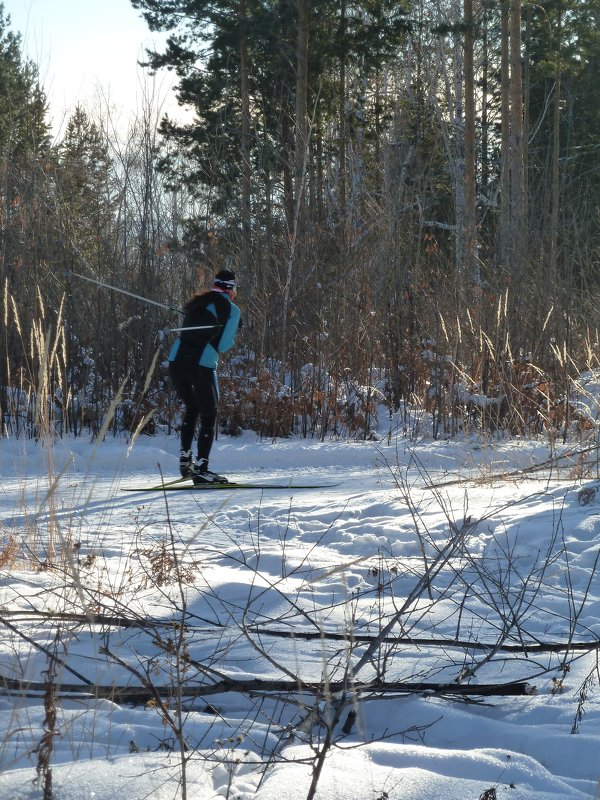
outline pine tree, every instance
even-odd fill
[[[578,278],[587,259],[581,247],[581,241],[595,238],[597,227],[596,209],[600,200],[600,151],[597,144],[597,134],[600,123],[600,4],[597,0],[545,0],[531,9],[528,16],[527,50],[530,67],[528,92],[530,125],[533,132],[529,150],[529,171],[532,183],[531,195],[535,208],[532,219],[537,220],[536,237],[544,254],[542,258],[552,272],[570,281]]]
[[[97,274],[102,275],[106,249],[110,247],[109,238],[114,202],[111,180],[111,163],[106,140],[99,128],[82,107],[78,106],[67,123],[64,136],[57,148],[57,168],[55,174],[58,203],[66,235],[82,260],[91,262]]]
[[[192,105],[197,118],[187,126],[165,120],[162,133],[176,145],[163,159],[163,166],[179,186],[182,177],[188,187],[206,200],[206,215],[220,215],[229,222],[240,217],[243,175],[250,159],[253,174],[281,186],[286,236],[293,229],[294,206],[299,196],[304,150],[314,129],[321,132],[329,123],[338,126],[344,140],[357,130],[357,118],[351,110],[360,100],[360,80],[370,78],[397,46],[407,27],[401,6],[390,0],[365,0],[345,3],[345,11],[340,12],[339,3],[326,0],[302,17],[307,27],[302,39],[306,47],[306,88],[298,95],[298,64],[298,8],[310,7],[291,0],[245,0],[241,2],[207,2],[203,0],[175,0],[166,3],[155,0],[132,0],[133,7],[142,10],[151,29],[171,32],[164,53],[149,52],[147,63],[153,71],[164,67],[175,70],[179,77],[178,96],[182,103]],[[268,197],[258,195],[255,187],[252,200],[255,216]],[[340,141],[331,155],[342,159],[350,141]],[[244,103],[251,118],[244,120]],[[351,77],[339,77],[351,69]],[[183,176],[181,155],[185,156]]]
[[[0,183],[1,212],[0,237],[0,252],[2,259],[2,281],[14,278],[17,267],[14,231],[25,224],[26,200],[33,199],[33,193],[37,191],[44,169],[44,160],[49,152],[49,129],[46,117],[46,97],[39,86],[37,69],[32,62],[21,60],[20,37],[9,30],[10,19],[4,15],[4,6],[0,3],[0,162],[2,179]]]
[[[41,280],[47,278],[44,257],[54,236],[51,227],[47,173],[49,150],[49,130],[46,118],[46,98],[39,85],[37,69],[32,62],[23,60],[21,56],[20,37],[10,32],[10,18],[4,14],[4,6],[0,3],[0,285],[2,293],[2,318],[9,321],[0,338],[0,420],[7,405],[7,385],[15,381],[20,369],[28,364],[14,314],[21,314],[20,321],[27,331],[38,306],[37,287]]]

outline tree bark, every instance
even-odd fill
[[[248,71],[247,11],[246,0],[239,0],[240,43],[241,117],[241,139],[240,148],[242,168],[242,264],[245,269],[250,266],[252,246],[251,241],[251,191],[252,173],[250,159],[250,105]]]
[[[347,59],[346,52],[346,29],[347,25],[346,8],[346,0],[341,0],[339,35],[340,59],[339,90],[339,189],[340,215],[342,238],[342,249],[345,254],[346,247],[346,208],[347,204],[346,191],[346,63]]]
[[[465,233],[464,242],[465,276],[468,281],[472,281],[475,286],[480,284],[477,255],[476,181],[475,150],[475,101],[474,78],[474,59],[473,0],[464,0],[464,20],[466,29],[464,47],[464,85],[465,89],[464,106],[464,215]]]
[[[510,0],[510,241],[511,273],[514,301],[519,296],[521,283],[525,269],[526,248],[525,233],[527,229],[525,196],[523,116],[524,109],[521,60],[521,0]]]
[[[352,683],[352,691],[357,694],[376,696],[391,694],[427,693],[432,695],[473,696],[521,696],[534,693],[536,688],[525,682],[512,682],[477,684],[391,681],[393,682]],[[348,689],[347,681],[307,682],[299,680],[248,678],[240,679],[224,677],[215,683],[197,684],[181,687],[181,697],[201,697],[224,693],[256,694],[279,693],[324,695],[327,691],[332,694]],[[126,703],[145,703],[157,697],[173,697],[173,686],[159,686],[148,682],[146,686],[89,685],[57,683],[58,696],[69,695],[111,699],[115,702]],[[21,693],[42,692],[45,683],[36,681],[24,681],[0,676],[0,690],[9,693]]]
[[[295,190],[296,212],[299,219],[303,217],[302,208],[304,204],[308,138],[307,101],[308,83],[308,36],[309,0],[297,0],[298,23],[296,62],[297,66],[296,83],[295,153]]]
[[[501,268],[507,273],[510,269],[510,117],[509,113],[510,103],[509,32],[509,15],[508,0],[506,0],[501,6],[501,189],[499,235],[499,255]]]
[[[308,80],[308,40],[309,0],[297,0],[298,27],[297,32],[296,60],[295,149],[295,179],[294,184],[295,196],[294,217],[292,223],[292,228],[289,232],[290,245],[288,253],[286,277],[284,285],[281,336],[281,351],[282,369],[287,357],[288,329],[288,315],[293,279],[297,264],[299,239],[302,239],[305,221],[305,191],[308,139],[307,106]]]
[[[557,272],[558,226],[560,198],[559,194],[560,184],[560,127],[561,105],[561,42],[562,14],[559,6],[557,24],[557,47],[555,73],[553,117],[553,130],[551,200],[550,233],[549,258],[550,264],[550,271],[553,281],[558,279]]]

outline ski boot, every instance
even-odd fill
[[[208,469],[208,463],[207,459],[201,459],[194,465],[192,478],[195,485],[208,484],[206,483],[224,484],[228,483],[228,478],[213,472]]]
[[[179,463],[180,473],[182,478],[192,478],[194,471],[194,466],[192,454],[191,450],[186,451],[182,450],[180,452]]]

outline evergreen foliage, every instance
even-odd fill
[[[36,287],[40,277],[41,263],[51,246],[52,235],[48,228],[46,211],[48,199],[45,189],[45,175],[48,163],[49,143],[45,96],[39,85],[37,69],[33,63],[22,60],[19,36],[11,32],[9,19],[4,13],[4,6],[0,3],[0,280],[4,297],[4,321],[0,343],[0,406],[7,408],[7,387],[11,374],[11,366],[23,364],[22,352],[28,343],[23,341],[23,332],[7,324],[6,306],[8,294],[24,304],[25,322],[32,319],[32,311],[36,304]]]

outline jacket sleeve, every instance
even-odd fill
[[[235,304],[231,303],[231,308],[229,317],[226,323],[219,342],[218,348],[219,352],[226,352],[234,345],[240,321],[241,314],[240,310]]]

